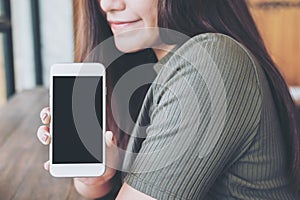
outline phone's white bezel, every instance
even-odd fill
[[[105,99],[106,95],[106,83],[105,68],[102,64],[96,63],[68,63],[64,64],[56,64],[51,66],[50,77],[50,108],[51,116],[53,116],[53,77],[56,76],[99,76],[103,77],[103,98],[104,96],[103,103],[103,133],[105,133],[106,129],[106,103]],[[103,151],[103,163],[90,163],[68,164],[53,164],[52,153],[53,153],[52,148],[53,144],[51,140],[49,147],[50,174],[55,177],[92,177],[101,176],[105,171],[106,152],[105,151],[105,135],[106,134],[102,134],[103,148],[102,153]],[[51,138],[53,137],[52,128],[53,123],[50,123],[50,132]]]

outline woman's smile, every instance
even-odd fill
[[[109,21],[109,23],[113,32],[116,33],[122,31],[128,30],[130,28],[137,28],[139,23],[141,22],[140,18],[139,20],[125,21]]]

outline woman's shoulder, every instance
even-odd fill
[[[183,45],[179,47],[177,53],[181,54],[186,51],[185,55],[191,54],[192,55],[197,55],[199,59],[208,54],[212,57],[217,58],[225,58],[223,57],[232,58],[241,57],[244,59],[256,60],[251,54],[249,50],[242,44],[236,40],[232,37],[221,33],[203,33],[193,37],[186,41]],[[203,51],[205,52],[203,55]]]
[[[182,73],[190,73],[199,72],[199,75],[203,75],[203,73],[212,73],[217,72],[221,74],[224,79],[231,78],[236,78],[231,75],[239,71],[243,74],[253,73],[258,80],[258,72],[260,74],[259,65],[255,58],[247,48],[231,37],[220,33],[204,33],[194,36],[181,45],[172,50],[164,61],[164,62],[156,64],[156,69],[163,69],[160,74],[165,77],[172,76]]]
[[[235,68],[237,63],[240,67],[239,61],[250,61],[249,63],[245,62],[253,67],[257,64],[255,57],[251,53],[244,45],[237,41],[233,38],[224,34],[218,33],[203,33],[190,38],[184,43],[180,45],[178,45],[168,53],[162,61],[158,63],[156,67],[158,72],[164,66],[173,66],[168,70],[175,69],[178,71],[178,66],[192,64],[195,66],[203,64],[208,64],[206,63],[212,61],[220,68],[224,67],[226,63],[232,65],[226,65],[226,69],[228,70],[232,67]]]
[[[262,71],[259,64],[249,51],[241,44],[230,37],[223,34],[215,33],[206,33],[204,34],[200,34],[191,38],[173,52],[172,54],[165,63],[160,65],[161,69],[156,80],[160,84],[168,86],[176,82],[178,86],[188,84],[194,91],[203,91],[203,88],[210,89],[215,87],[215,83],[219,85],[217,87],[222,86],[228,98],[239,100],[238,94],[245,93],[245,90],[256,91],[260,99],[263,92],[260,78]],[[153,88],[157,91],[165,92],[164,87],[158,87]],[[156,93],[161,95],[160,92]]]
[[[187,40],[180,48],[187,49],[185,48],[193,47],[193,45],[202,45],[208,47],[207,45],[211,44],[223,44],[222,48],[223,47],[225,48],[231,46],[236,46],[240,48],[245,51],[246,50],[247,51],[245,47],[240,43],[232,37],[224,34],[222,33],[203,33],[196,35]]]

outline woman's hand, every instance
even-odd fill
[[[106,144],[106,171],[102,176],[93,178],[74,178],[74,183],[75,187],[80,194],[88,198],[96,198],[101,197],[109,193],[112,187],[110,180],[112,179],[116,172],[119,162],[119,157],[117,143],[111,131],[107,131],[105,136]],[[41,143],[45,145],[49,145],[51,141],[50,130],[49,126],[46,126],[51,122],[50,109],[51,108],[47,107],[42,110],[40,114],[41,121],[44,125],[39,127],[37,132],[37,136]],[[50,163],[48,161],[44,163],[44,169],[49,171],[49,167]]]

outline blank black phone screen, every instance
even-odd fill
[[[103,126],[102,120],[103,114],[103,78],[99,76],[85,76],[53,76],[53,83],[52,95],[53,101],[53,115],[52,122],[53,144],[52,148],[53,164],[64,164],[87,163],[102,163],[103,159],[103,136],[104,132],[102,128]]]

